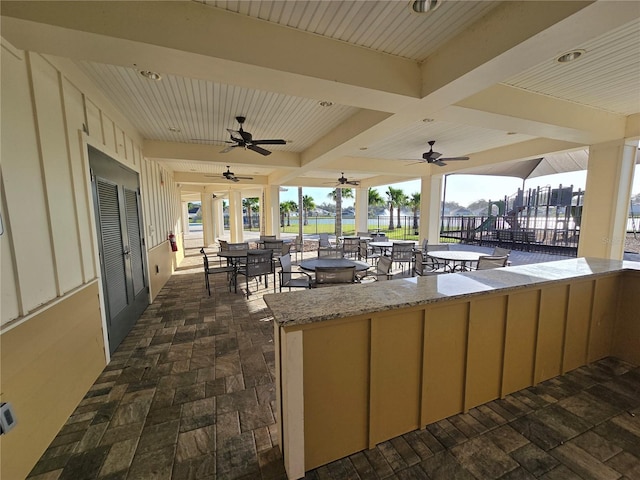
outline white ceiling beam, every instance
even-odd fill
[[[174,182],[182,184],[193,184],[210,185],[215,184],[226,185],[228,188],[233,185],[241,186],[246,185],[266,185],[268,180],[266,176],[252,175],[252,180],[241,180],[238,182],[232,182],[223,178],[222,175],[210,176],[206,174],[195,172],[174,172]]]

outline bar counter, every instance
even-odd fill
[[[263,296],[274,317],[274,331],[279,435],[289,479],[302,478],[306,471],[367,448],[394,437],[538,383],[604,357],[612,355],[636,365],[640,364],[640,263],[587,258],[581,258],[515,267],[375,282],[371,284],[339,286]]]

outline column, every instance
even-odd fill
[[[355,188],[355,232],[368,232],[368,188],[364,187]]]
[[[214,238],[217,239],[224,235],[224,220],[223,199],[219,198],[213,199],[213,224]]]
[[[203,237],[203,242],[205,246],[209,246],[215,243],[216,239],[213,223],[212,194],[205,191],[201,193],[201,211],[202,215]]]
[[[259,201],[260,223],[260,235],[266,235],[266,218],[265,213],[266,215],[265,202],[265,192],[263,188],[259,197],[258,196]]]
[[[229,219],[230,241],[232,243],[238,243],[243,241],[242,202],[242,195],[240,191],[232,190],[229,193]]]
[[[189,217],[188,206],[188,202],[181,202],[181,212],[183,227],[183,234],[189,233]]]
[[[583,210],[582,214],[578,252],[578,257],[595,257],[622,260],[624,251],[624,244],[637,148],[637,143],[625,143],[624,139],[604,144],[590,146]]]
[[[420,214],[419,239],[420,244],[424,238],[428,238],[429,243],[439,243],[440,239],[441,208],[442,184],[443,175],[429,175],[421,178],[421,191]]]
[[[276,235],[276,238],[280,238],[279,215],[280,206],[279,197],[279,186],[268,185],[264,189],[264,207],[265,229],[265,234],[270,235]]]

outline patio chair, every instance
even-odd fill
[[[210,283],[209,276],[217,274],[224,273],[227,275],[227,280],[229,283],[230,276],[234,271],[234,267],[230,266],[210,267],[209,260],[204,248],[200,248],[200,252],[203,256],[204,271],[205,279],[205,285],[207,289],[209,297],[211,296]]]
[[[281,269],[278,273],[280,282],[279,289],[280,293],[283,287],[288,287],[290,292],[292,288],[311,288],[312,281],[312,277],[305,272],[300,271],[292,272],[291,267],[292,267],[290,254],[285,254],[279,258]],[[294,275],[302,275],[298,277],[294,277]]]
[[[249,279],[251,278],[256,279],[256,284],[264,275],[265,281],[265,287],[268,287],[268,274],[274,274],[274,285],[275,283],[275,274],[272,264],[273,250],[263,251],[249,251],[247,253],[246,263],[240,265],[235,275],[245,275],[246,293],[248,299],[250,294],[249,287]],[[237,282],[236,280],[235,285],[237,294]]]
[[[332,247],[318,247],[318,258],[343,258],[342,248]]]
[[[386,256],[380,256],[373,272],[368,271],[366,275],[359,281],[362,283],[369,283],[375,281],[390,280],[397,276],[401,276],[402,272],[397,270],[392,270],[392,261],[390,257]]]
[[[391,257],[392,262],[400,264],[403,271],[406,264],[410,273],[412,269],[414,251],[414,244],[410,243],[402,243],[392,242]]]
[[[508,256],[484,256],[479,259],[477,265],[476,270],[480,270],[493,269],[507,266]]]
[[[437,259],[428,256],[428,252],[433,251],[446,251],[450,250],[449,244],[427,244],[423,256],[423,263],[425,267],[428,271],[439,273],[445,273],[447,268],[446,262],[440,261]]]
[[[414,255],[414,275],[421,276],[437,275],[438,274],[447,273],[448,271],[445,266],[441,265],[434,259],[429,257],[425,258],[422,251],[416,251]]]
[[[372,248],[368,244],[368,242],[364,240],[359,240],[358,259],[363,260],[369,263],[369,259],[375,259],[380,257],[382,255],[378,252],[374,252]]]
[[[360,241],[359,237],[350,237],[343,239],[342,248],[343,257],[348,257],[346,256],[355,257],[358,255],[359,249],[359,241]]]
[[[301,259],[303,257],[304,249],[304,242],[303,238],[300,235],[296,236],[294,241],[291,243],[291,247],[293,252],[296,256],[296,261],[298,261],[298,256],[299,254]]]
[[[320,233],[319,236],[319,247],[332,247],[335,245],[334,244],[330,242],[328,233]]]
[[[346,284],[355,283],[356,279],[355,270],[355,266],[351,266],[347,267],[316,267],[315,272],[315,280],[314,287],[319,287],[340,284]]]
[[[504,248],[500,247],[494,247],[493,251],[492,256],[505,256],[509,257],[512,250]],[[508,260],[507,259],[507,264],[505,265],[510,266],[512,261]]]
[[[261,242],[267,240],[275,240],[277,239],[276,235],[260,235],[259,239]]]
[[[227,246],[227,250],[249,250],[249,246],[248,242],[240,242],[238,243],[228,243]]]

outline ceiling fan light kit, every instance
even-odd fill
[[[427,141],[431,149],[427,152],[423,153],[422,158],[426,163],[433,164],[440,166],[444,166],[446,165],[445,161],[460,161],[469,160],[469,157],[464,156],[462,157],[445,157],[443,158],[441,153],[433,151],[433,147],[435,143],[435,140]]]

